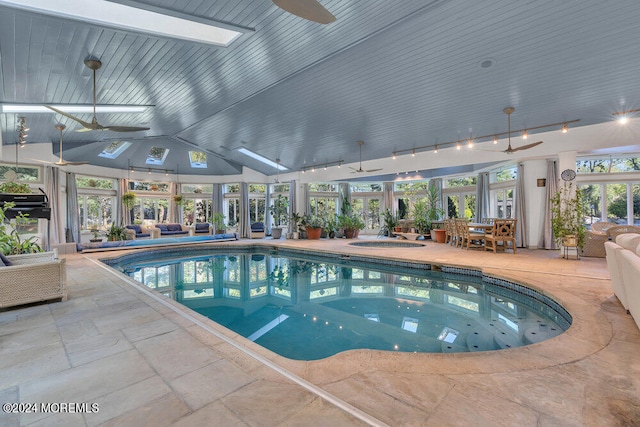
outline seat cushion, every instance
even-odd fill
[[[251,231],[256,232],[263,232],[264,230],[264,224],[260,222],[256,222],[251,225]]]
[[[208,232],[209,230],[209,223],[196,223],[195,226],[195,231],[198,232]]]
[[[160,232],[164,232],[168,231],[168,228],[166,224],[157,224],[154,226],[162,231]]]
[[[176,231],[182,231],[180,224],[174,223],[169,223],[171,224],[167,224],[167,230],[175,232]]]

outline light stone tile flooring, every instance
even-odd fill
[[[247,240],[227,244],[270,244],[481,268],[491,274],[526,283],[554,296],[575,318],[570,330],[549,341],[505,351],[456,354],[412,354],[362,350],[346,352],[321,361],[304,362],[285,359],[138,285],[93,260],[122,253],[110,252],[68,256],[69,301],[0,312],[0,401],[28,403],[86,402],[99,404],[99,412],[0,414],[0,425],[123,426],[287,425],[340,426],[344,425],[511,426],[640,426],[640,331],[613,295],[604,259],[563,260],[555,251],[519,250],[517,254],[468,251],[429,242],[422,248],[367,248],[350,246],[346,240],[295,241]]]

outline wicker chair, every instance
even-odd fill
[[[500,243],[502,243],[502,248],[507,250],[509,241],[511,244],[511,248],[514,254],[517,252],[515,235],[517,219],[496,219],[493,224],[493,228],[490,234],[485,234],[485,250],[492,250],[495,254]]]
[[[609,240],[606,230],[617,225],[614,223],[602,221],[600,222],[593,223],[590,230],[586,232],[585,243],[584,247],[582,250],[582,256],[589,257],[599,257],[604,258],[606,254],[604,243]]]
[[[620,226],[616,226],[608,228],[606,232],[609,239],[615,242],[618,235],[628,233],[640,233],[640,226],[622,225],[618,225]]]
[[[0,308],[10,307],[37,302],[59,299],[63,301],[67,299],[65,259],[55,259],[55,252],[44,252],[42,253],[8,256],[11,266],[0,267]]]

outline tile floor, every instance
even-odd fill
[[[0,401],[28,403],[96,403],[99,410],[54,411],[17,414],[0,412],[0,425],[123,426],[285,425],[336,426],[348,425],[505,426],[640,426],[640,330],[613,295],[604,259],[563,260],[555,251],[519,250],[517,254],[468,251],[429,242],[422,248],[367,248],[350,246],[346,240],[295,241],[245,240],[228,244],[274,244],[402,259],[422,260],[438,264],[480,267],[495,275],[525,282],[549,294],[564,305],[575,319],[570,330],[552,340],[520,348],[495,352],[455,354],[410,354],[360,350],[343,353],[328,359],[309,362],[286,360],[105,268],[94,259],[117,255],[111,252],[67,256],[69,301],[0,312]]]

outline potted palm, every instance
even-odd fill
[[[114,223],[112,223],[105,233],[108,241],[119,241],[126,240],[126,228],[121,225],[117,225]]]
[[[395,228],[398,224],[398,220],[397,216],[393,214],[388,207],[383,214],[383,225],[379,231],[378,236],[385,236],[392,237],[395,230]]]
[[[270,213],[273,219],[275,227],[272,227],[271,233],[273,239],[280,239],[282,234],[282,227],[288,216],[288,199],[279,194],[275,200],[270,208]]]

